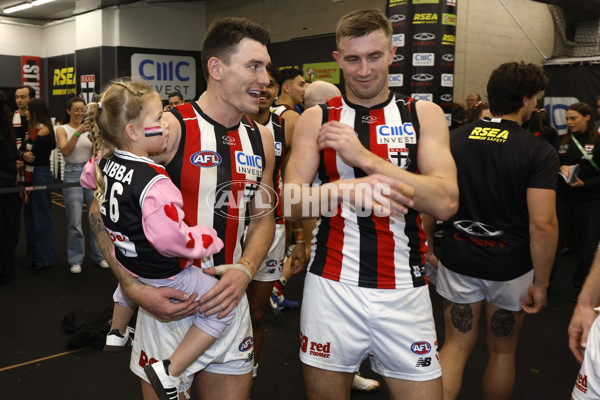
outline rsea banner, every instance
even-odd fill
[[[415,98],[434,102],[443,108],[449,126],[451,119],[451,110],[453,101],[457,4],[457,0],[387,0],[386,13],[393,26],[393,43],[397,48],[393,62],[390,67],[389,83],[390,89]]]

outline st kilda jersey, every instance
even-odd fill
[[[116,247],[115,252],[116,259],[126,268],[137,275],[151,279],[165,279],[177,274],[181,271],[179,259],[161,255],[147,240],[142,222],[142,206],[146,195],[154,183],[161,179],[169,179],[164,168],[147,158],[139,157],[127,152],[122,152],[117,149],[110,159],[101,158],[98,164],[104,177],[106,201],[101,205],[100,210],[104,224]]]
[[[264,125],[273,135],[275,150],[275,161],[273,175],[273,186],[276,193],[276,197],[275,220],[276,224],[285,224],[285,220],[282,213],[281,196],[281,191],[283,184],[281,170],[284,158],[287,152],[285,137],[285,121],[280,116],[273,113],[269,113],[269,121]]]
[[[456,162],[459,193],[459,209],[455,216],[444,222],[441,260],[446,268],[461,274],[487,280],[504,281],[517,278],[533,268],[530,251],[529,218],[527,199],[527,188],[556,190],[559,165],[557,153],[548,143],[520,127],[516,122],[495,118],[486,119],[465,125],[453,131],[450,138],[452,154]]]
[[[344,203],[338,206],[337,214],[331,217],[322,216],[317,224],[316,242],[313,246],[309,271],[325,278],[356,286],[386,289],[418,287],[426,284],[424,273],[424,254],[427,250],[425,233],[422,228],[420,213],[410,208],[407,216],[396,213],[388,217],[379,217],[373,214],[358,213],[349,205]],[[356,105],[339,96],[320,106],[323,112],[323,123],[336,120],[353,127],[362,145],[376,155],[407,171],[418,173],[417,154],[419,135],[419,123],[415,107],[416,100],[390,92],[390,97],[382,104],[369,108]],[[320,163],[314,183],[323,184],[342,179],[363,178],[367,174],[360,169],[349,166],[338,156],[335,150],[329,148],[320,151]]]
[[[264,167],[265,157],[260,132],[256,124],[244,115],[238,125],[228,128],[218,123],[205,114],[194,101],[169,110],[180,120],[182,130],[179,148],[176,154],[166,167],[175,185],[180,188],[183,199],[183,207],[186,217],[185,222],[191,226],[200,224],[211,227],[217,231],[217,235],[224,243],[224,248],[219,253],[201,260],[203,268],[236,262],[241,258],[243,248],[242,240],[248,211],[247,206],[260,184]],[[199,259],[193,264],[200,266]]]
[[[275,105],[270,108],[270,111],[275,114],[279,116],[280,116],[285,112],[289,110],[293,110],[291,107],[285,104],[280,104],[282,105]]]

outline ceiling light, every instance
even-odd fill
[[[55,1],[56,0],[36,0],[31,3],[33,6],[37,6],[48,3]]]
[[[23,10],[33,7],[31,3],[21,3],[4,9],[3,11],[6,15],[7,14]]]

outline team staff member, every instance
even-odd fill
[[[546,87],[547,79],[538,65],[512,62],[503,64],[492,72],[487,87],[490,109],[495,118],[478,121],[453,131],[451,138],[451,150],[457,166],[460,195],[458,213],[445,223],[441,257],[438,269],[437,290],[444,300],[445,341],[440,353],[443,375],[444,400],[455,399],[459,393],[465,365],[476,342],[481,314],[485,313],[486,341],[489,358],[482,380],[482,399],[509,399],[514,384],[516,347],[524,313],[538,313],[545,307],[548,284],[556,247],[558,231],[555,209],[555,192],[559,166],[556,152],[549,144],[520,127],[536,107],[536,95]]]
[[[600,138],[593,124],[591,107],[585,103],[580,103],[571,104],[566,110],[567,132],[560,140],[558,151],[561,172],[563,176],[569,177],[573,169],[577,171],[574,175],[574,179],[568,183],[561,178],[558,185],[558,214],[561,234],[559,244],[565,240],[570,228],[573,227],[577,251],[577,267],[572,278],[573,285],[578,292],[581,288],[594,258],[596,246],[600,239],[600,184]]]
[[[247,399],[250,392],[253,342],[245,290],[256,272],[257,267],[265,257],[273,238],[274,223],[268,194],[272,193],[272,180],[274,157],[274,145],[271,133],[266,128],[258,126],[241,113],[257,113],[260,92],[269,82],[266,67],[270,62],[266,46],[269,42],[268,31],[246,19],[227,18],[214,21],[206,34],[202,46],[202,61],[208,89],[196,102],[186,103],[163,116],[169,135],[167,151],[153,158],[163,164],[175,184],[181,189],[188,224],[212,226],[226,246],[220,253],[201,261],[206,273],[222,275],[220,281],[197,302],[193,301],[196,295],[170,289],[145,286],[121,269],[110,255],[111,249],[110,238],[104,232],[96,206],[91,219],[101,248],[113,272],[128,295],[140,307],[130,367],[138,376],[144,376],[144,360],[164,358],[173,352],[176,332],[163,331],[158,338],[150,333],[161,324],[154,317],[168,320],[195,313],[192,309],[200,304],[199,312],[209,316],[217,314],[221,319],[235,308],[238,315],[244,315],[245,324],[241,324],[230,342],[212,346],[206,353],[213,358],[207,367],[195,375],[194,384],[199,399]],[[154,398],[153,388],[145,380],[142,384],[144,399]],[[250,219],[244,249],[240,246],[246,217]],[[144,352],[148,348],[161,350],[154,354]],[[233,195],[234,202],[221,201]],[[183,301],[176,304],[170,302],[170,298]],[[249,199],[249,203],[239,202],[240,198]],[[240,349],[243,353],[244,359],[239,358]]]
[[[326,104],[306,110],[297,123],[284,185],[284,204],[291,203],[291,217],[308,218],[321,216],[305,285],[301,315],[301,355],[308,399],[349,399],[352,380],[362,361],[369,355],[372,369],[384,377],[392,398],[415,399],[441,399],[442,389],[436,346],[437,342],[429,295],[423,268],[425,244],[419,211],[430,213],[442,220],[451,217],[457,209],[458,192],[454,165],[449,148],[449,134],[441,108],[430,102],[413,100],[390,92],[388,85],[388,69],[394,54],[391,23],[378,9],[362,9],[341,17],[336,30],[337,51],[332,54],[344,72],[345,96],[332,99]],[[380,180],[391,184],[390,196],[407,206],[398,208],[393,202],[388,206],[400,211],[387,216],[354,211],[361,193],[349,194],[347,203],[335,194],[344,187],[359,188],[353,184],[368,182],[376,189]],[[315,198],[330,200],[334,213],[316,204],[312,212],[302,212],[303,204]],[[314,181],[317,185],[294,193],[288,184],[308,184]],[[392,141],[387,133],[392,130],[398,133]]]

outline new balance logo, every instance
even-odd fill
[[[419,358],[417,362],[416,367],[429,367],[431,364],[431,357],[427,357],[425,358]]]

